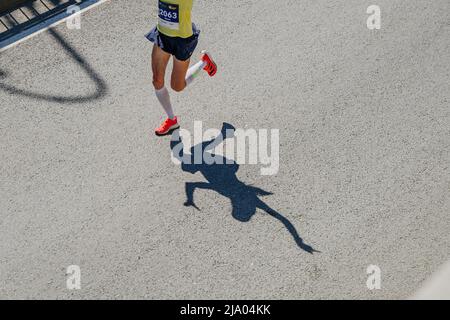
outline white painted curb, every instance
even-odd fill
[[[450,261],[448,261],[440,270],[429,279],[425,283],[423,287],[410,299],[415,300],[450,300]]]

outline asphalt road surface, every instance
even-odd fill
[[[280,129],[280,167],[277,175],[261,176],[261,165],[241,164],[236,174],[239,187],[217,184],[211,188],[195,190],[194,199],[200,210],[184,206],[186,183],[207,183],[201,172],[191,173],[171,162],[170,137],[156,138],[152,132],[164,116],[152,89],[150,69],[151,44],[143,38],[156,22],[156,0],[113,0],[84,13],[81,30],[70,30],[63,24],[0,54],[0,182],[0,298],[251,299],[373,299],[410,297],[438,267],[450,258],[450,106],[450,2],[446,0],[339,0],[258,0],[196,0],[193,19],[203,31],[198,50],[206,48],[213,52],[220,69],[215,79],[204,75],[185,91],[171,96],[183,127],[193,132],[194,121],[202,121],[204,128],[220,128],[225,121],[237,128]],[[231,199],[240,202],[241,207],[252,206],[258,199],[274,210],[269,214],[259,207],[249,221],[236,220]],[[366,25],[368,5],[377,4],[382,10],[381,30],[369,30]],[[81,269],[81,290],[68,290],[66,270],[72,264]],[[368,266],[379,266],[381,289],[368,290]],[[294,239],[295,233],[319,253],[309,254]],[[257,187],[273,194],[264,196],[256,194]]]

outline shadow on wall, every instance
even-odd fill
[[[65,51],[72,60],[79,64],[91,81],[95,82],[96,89],[92,94],[86,95],[75,95],[71,96],[51,95],[38,93],[19,88],[11,84],[8,84],[6,80],[8,72],[0,69],[0,89],[12,95],[19,95],[34,99],[65,104],[74,104],[83,103],[95,100],[100,99],[106,96],[108,89],[106,82],[102,78],[86,60],[86,59],[77,52],[75,48],[70,45],[64,38],[63,36],[53,29],[49,29],[49,32],[57,42]]]
[[[200,172],[208,182],[187,182],[185,185],[187,200],[184,205],[196,208],[200,210],[194,202],[194,192],[196,189],[213,190],[230,199],[232,207],[232,216],[237,220],[243,222],[248,222],[256,212],[256,209],[260,209],[268,214],[282,223],[292,236],[298,247],[309,253],[319,252],[303,242],[297,231],[290,221],[282,215],[270,207],[259,197],[273,194],[261,189],[244,183],[237,178],[236,174],[239,168],[237,163],[227,158],[222,157],[222,161],[217,161],[224,164],[193,164],[195,153],[208,151],[212,152],[224,139],[233,138],[234,134],[230,137],[230,132],[234,132],[234,127],[224,122],[221,135],[209,141],[204,142],[191,148],[189,155],[183,153],[183,145],[178,131],[174,132],[171,142],[171,150],[174,157],[180,161],[182,170],[193,174]],[[213,155],[216,159],[221,156],[217,155]]]

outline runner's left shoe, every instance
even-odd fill
[[[212,77],[216,74],[217,70],[217,66],[213,59],[212,58],[211,54],[209,53],[205,50],[204,50],[200,53],[202,53],[202,57],[201,58],[206,64],[204,68],[204,70],[208,73],[210,77]]]
[[[163,136],[171,134],[174,131],[180,127],[177,120],[177,117],[174,117],[174,119],[167,118],[159,128],[155,129],[155,134],[158,136]]]

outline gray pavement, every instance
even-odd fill
[[[225,121],[239,128],[280,128],[280,171],[275,177],[260,176],[260,166],[241,165],[236,176],[243,182],[273,193],[260,199],[290,221],[304,242],[320,252],[310,254],[299,248],[284,225],[259,209],[248,223],[233,219],[230,199],[210,190],[196,190],[195,201],[201,211],[185,207],[185,183],[206,181],[201,174],[187,173],[171,162],[169,138],[156,138],[151,132],[164,116],[151,88],[150,61],[151,45],[142,37],[155,23],[155,0],[112,0],[82,15],[82,30],[68,30],[63,24],[0,54],[0,253],[0,298],[52,298],[269,299],[400,299],[410,297],[449,257],[450,241],[450,106],[450,2],[446,0],[376,0],[382,11],[382,30],[368,30],[366,9],[374,1],[351,0],[343,1],[197,0],[193,16],[203,32],[198,49],[211,49],[221,69],[214,79],[204,76],[185,92],[171,95],[183,126],[192,131],[194,121],[203,121],[204,128],[220,128]],[[66,269],[70,265],[80,265],[82,289],[71,291],[66,288]],[[381,271],[381,290],[367,290],[367,266],[378,265]]]

